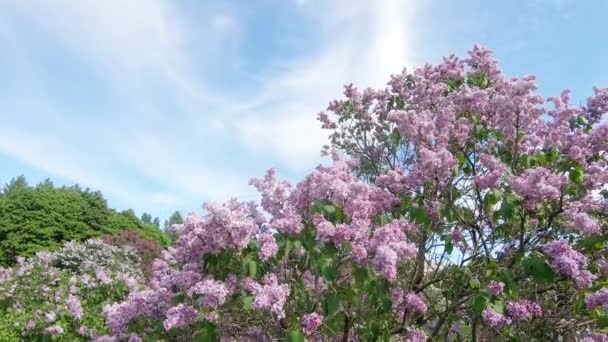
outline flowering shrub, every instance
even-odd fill
[[[277,178],[274,169],[250,182],[261,194],[260,203],[231,200],[223,204],[205,204],[203,215],[190,214],[178,228],[179,238],[154,261],[148,286],[117,293],[102,307],[108,335],[98,336],[103,329],[96,326],[94,338],[102,341],[139,340],[185,341],[244,340],[404,341],[447,340],[569,340],[602,341],[608,339],[608,282],[606,278],[606,214],[608,207],[608,127],[600,121],[608,109],[608,90],[597,88],[584,106],[571,105],[568,90],[546,101],[537,94],[533,76],[505,79],[488,50],[475,47],[464,61],[452,55],[439,64],[392,76],[387,89],[360,91],[351,85],[345,88],[346,99],[333,101],[319,116],[323,128],[331,131],[331,165],[320,165],[295,186]],[[68,294],[60,296],[61,308],[41,311],[30,329],[23,320],[25,334],[58,334],[79,326],[58,321],[56,312],[69,312],[70,322],[88,319],[86,307]],[[0,283],[10,284],[15,274],[28,272],[26,265],[0,274]],[[102,284],[110,284],[119,276],[96,270],[92,277]],[[44,257],[34,262],[46,271]],[[40,272],[53,280],[53,270]],[[69,272],[79,272],[64,262]]]
[[[17,340],[21,337],[30,340],[40,338],[57,336],[65,340],[88,340],[106,332],[105,322],[102,312],[102,307],[105,303],[124,299],[129,292],[136,290],[143,284],[138,257],[133,250],[120,248],[108,245],[98,240],[89,240],[81,244],[67,242],[62,249],[52,253],[39,253],[34,257],[28,259],[20,258],[13,268],[0,268],[0,314],[4,325],[0,325],[0,334],[1,340]]]
[[[191,215],[185,219],[178,241],[155,261],[149,287],[103,309],[111,332],[107,339],[137,338],[133,334],[153,339],[186,340],[244,339],[249,340],[397,340],[416,341],[444,338],[483,340],[556,340],[560,338],[604,339],[608,322],[605,271],[608,162],[608,127],[599,121],[608,108],[608,90],[595,88],[585,107],[571,105],[568,90],[550,100],[554,108],[545,108],[545,100],[535,93],[534,77],[505,79],[487,50],[475,47],[465,61],[452,56],[437,66],[427,65],[409,74],[394,75],[385,90],[346,88],[345,100],[334,101],[319,117],[323,127],[331,131],[333,165],[318,167],[295,186],[277,178],[274,170],[250,182],[261,194],[260,203],[232,200],[222,205],[206,204],[204,216]],[[340,157],[340,150],[351,159]]]
[[[121,247],[125,246],[133,248],[141,260],[140,264],[146,277],[150,277],[152,270],[152,262],[158,257],[159,257],[162,250],[161,244],[156,240],[144,238],[137,231],[124,231],[113,236],[108,234],[101,237],[101,240],[107,244]]]

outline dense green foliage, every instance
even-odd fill
[[[66,241],[81,241],[107,234],[115,234],[125,230],[136,231],[144,238],[157,240],[166,245],[169,239],[156,225],[143,223],[131,210],[119,212],[109,207],[101,192],[82,188],[77,185],[66,187],[56,187],[48,180],[35,186],[28,185],[24,177],[20,176],[14,179],[5,186],[0,194],[0,264],[13,264],[16,256],[29,256],[38,251],[54,250],[58,248]]]

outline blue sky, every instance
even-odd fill
[[[438,62],[443,55],[454,53],[462,56],[475,42],[493,49],[507,75],[536,74],[542,96],[556,95],[562,88],[570,88],[577,103],[585,100],[593,85],[608,86],[608,44],[604,44],[608,30],[604,20],[608,9],[608,1],[531,0],[527,1],[432,1],[380,0],[376,1],[268,0],[251,1],[89,0],[1,0],[0,7],[0,75],[3,85],[0,97],[0,179],[2,183],[23,172],[33,184],[49,177],[57,184],[79,184],[103,191],[112,207],[150,212],[163,218],[176,209],[187,211],[198,209],[203,201],[221,201],[233,196],[254,200],[256,193],[247,185],[249,177],[263,174],[268,167],[277,167],[279,175],[295,181],[320,162],[319,151],[326,139],[315,119],[316,113],[341,94],[343,84],[353,82],[361,87],[382,87],[392,73],[427,62]]]

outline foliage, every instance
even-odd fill
[[[14,263],[17,256],[29,256],[39,251],[57,249],[66,241],[83,241],[90,238],[98,237],[104,234],[115,234],[124,230],[131,230],[139,232],[144,237],[160,241],[164,244],[169,243],[167,238],[156,226],[144,224],[131,212],[127,211],[119,213],[108,207],[106,201],[100,192],[83,189],[76,185],[71,187],[56,187],[48,180],[36,186],[28,186],[25,177],[21,176],[6,184],[0,196],[0,264],[8,265]]]
[[[107,331],[102,311],[105,303],[125,299],[128,293],[141,287],[143,283],[138,257],[133,250],[111,246],[97,240],[89,240],[82,244],[70,242],[58,251],[51,253],[40,253],[29,259],[20,258],[15,267],[6,269],[0,268],[0,315],[3,319],[0,325],[0,339],[5,340],[17,340],[21,337],[28,340],[40,339],[49,340],[56,335],[62,340],[69,341],[87,340],[100,335]]]

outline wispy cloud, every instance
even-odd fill
[[[408,39],[412,29],[408,21],[415,11],[413,2],[393,0],[354,2],[299,1],[286,10],[306,25],[306,35],[281,37],[306,47],[293,56],[281,57],[270,51],[259,51],[269,60],[259,65],[247,65],[250,56],[241,53],[242,34],[256,25],[230,6],[218,8],[201,4],[195,15],[167,0],[104,1],[13,1],[0,3],[0,44],[10,48],[0,61],[19,73],[10,84],[11,102],[0,106],[8,121],[3,122],[0,152],[57,176],[100,189],[138,209],[176,205],[189,210],[201,199],[223,200],[232,195],[255,196],[246,183],[249,177],[271,166],[278,166],[293,174],[301,173],[320,161],[319,151],[326,138],[315,120],[315,114],[341,93],[343,83],[353,82],[366,86],[382,86],[390,73],[398,72],[411,61]],[[223,72],[247,83],[247,93],[221,84]],[[56,63],[83,71],[53,69],[49,62],[63,57],[77,64]],[[75,83],[69,83],[63,75],[75,73]]]

